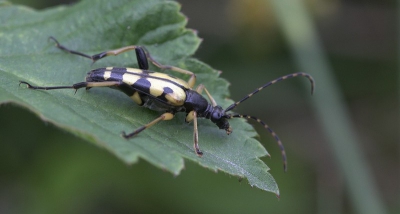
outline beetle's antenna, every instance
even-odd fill
[[[287,170],[287,158],[286,154],[285,149],[280,139],[276,133],[264,122],[258,118],[253,116],[237,114],[233,115],[229,115],[230,117],[228,118],[243,118],[252,119],[263,125],[265,129],[267,129],[270,133],[275,139],[280,149],[283,161],[283,165],[285,173]]]
[[[301,73],[301,72],[299,73],[295,73],[283,76],[269,82],[260,87],[251,93],[247,95],[240,100],[225,109],[225,112],[227,112],[235,108],[241,103],[248,99],[252,96],[257,93],[263,89],[267,87],[283,80],[299,76],[303,76],[309,79],[311,84],[311,94],[313,94],[315,85],[314,78],[313,80],[312,76],[306,73]]]

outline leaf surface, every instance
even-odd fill
[[[276,182],[268,171],[269,169],[259,158],[268,154],[264,147],[254,138],[257,134],[251,126],[241,119],[230,120],[234,132],[229,136],[208,120],[199,120],[199,131],[200,147],[204,154],[202,158],[197,157],[193,149],[193,126],[184,122],[185,114],[178,113],[173,120],[161,122],[129,140],[125,140],[120,135],[122,131],[130,132],[156,118],[161,114],[138,106],[123,93],[107,88],[94,88],[87,91],[79,89],[75,95],[74,90],[54,90],[50,91],[30,90],[22,86],[18,86],[18,81],[22,80],[38,86],[70,85],[83,81],[86,73],[92,69],[111,66],[122,67],[138,67],[134,51],[100,60],[92,65],[90,60],[64,52],[55,47],[53,42],[48,40],[48,36],[54,36],[63,46],[92,55],[105,51],[135,44],[145,46],[155,59],[164,64],[173,65],[193,71],[197,76],[197,84],[201,83],[205,85],[220,106],[226,107],[233,102],[228,99],[228,82],[218,77],[219,73],[207,65],[191,57],[198,47],[201,41],[193,30],[185,29],[187,19],[179,12],[180,6],[176,2],[157,0],[122,0],[114,1],[98,0],[86,0],[69,7],[62,6],[40,11],[36,11],[29,8],[0,3],[0,103],[12,103],[23,106],[38,115],[41,119],[70,132],[106,149],[126,163],[131,164],[141,158],[176,175],[184,168],[184,157],[214,171],[223,171],[232,175],[247,178],[250,185],[280,195]],[[189,77],[168,72],[185,80]]]

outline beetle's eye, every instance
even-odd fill
[[[222,116],[223,115],[219,112],[214,112],[212,116],[214,120],[219,120]]]

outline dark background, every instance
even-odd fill
[[[279,200],[272,194],[250,187],[246,181],[239,182],[237,178],[221,173],[214,173],[185,160],[185,169],[176,177],[153,166],[142,160],[131,166],[127,166],[107,152],[40,120],[32,113],[11,104],[0,105],[0,213],[149,213],[153,212],[196,213],[267,213],[357,213],[354,203],[357,199],[350,192],[343,174],[323,132],[308,93],[298,79],[283,82],[264,91],[240,106],[237,111],[243,113],[250,113],[264,119],[282,138],[286,147],[290,165],[289,172],[283,173],[279,150],[271,136],[261,127],[255,125],[263,143],[273,158],[263,158],[278,183],[281,193]],[[358,139],[362,161],[370,170],[371,179],[384,208],[391,213],[400,213],[399,137],[398,40],[398,6],[395,1],[354,1],[327,0],[319,1],[307,0],[306,5],[316,27],[338,87],[344,98],[342,103],[349,111],[349,118],[355,131],[354,136]],[[278,21],[273,7],[260,0],[249,1],[233,0],[206,1],[180,0],[183,13],[189,17],[188,27],[198,30],[199,36],[204,39],[195,57],[223,72],[221,76],[231,83],[231,97],[235,100],[270,80],[283,75],[299,71]],[[60,4],[72,4],[71,1],[14,0],[10,2],[41,9]],[[317,89],[325,87],[317,82]]]

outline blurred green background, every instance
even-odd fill
[[[245,181],[239,182],[237,178],[221,173],[215,173],[187,161],[181,175],[175,177],[143,161],[129,167],[107,152],[53,126],[45,123],[32,113],[20,107],[10,104],[0,106],[0,213],[154,213],[158,212],[189,213],[367,213],[400,213],[399,107],[398,12],[396,1],[320,0],[303,1],[304,11],[299,17],[310,17],[311,31],[299,31],[297,35],[290,35],[290,13],[296,16],[295,12],[280,10],[277,1],[254,0],[250,1],[238,0],[180,0],[183,13],[189,17],[188,27],[198,30],[200,37],[204,39],[195,57],[223,72],[221,76],[231,82],[231,97],[236,100],[268,81],[286,74],[301,71],[311,73],[316,78],[317,86],[315,95],[311,97],[306,80],[299,78],[286,81],[267,89],[240,106],[237,111],[258,116],[268,123],[280,136],[287,150],[289,164],[288,173],[283,173],[279,149],[271,136],[264,130],[255,124],[263,144],[271,154],[272,158],[263,158],[280,187],[281,198],[277,199],[275,195],[252,188]],[[41,9],[60,4],[73,4],[73,1],[27,0],[14,0],[10,2]],[[297,38],[304,39],[304,35],[316,36],[311,38],[310,54],[299,55]],[[339,93],[339,103],[325,103],[325,108],[321,108],[320,97],[329,97]],[[337,105],[345,110],[345,124],[334,120],[340,117],[332,107]],[[306,71],[304,64],[314,66],[322,63],[322,70]],[[322,74],[327,74],[334,86],[332,91]],[[338,125],[328,132],[329,124]],[[348,144],[349,149],[339,150]],[[306,64],[304,56],[310,56]]]

